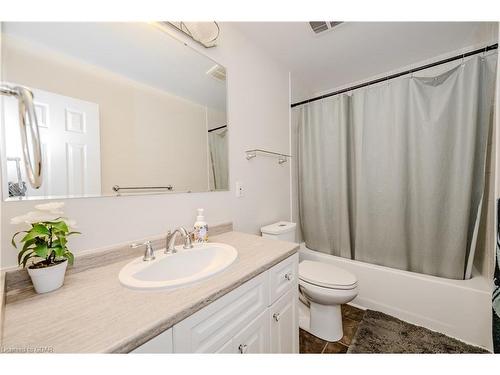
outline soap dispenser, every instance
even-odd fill
[[[208,242],[208,225],[204,218],[204,209],[199,208],[201,209],[197,209],[198,214],[196,220],[194,224],[194,241],[198,243]]]

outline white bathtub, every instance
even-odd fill
[[[492,350],[491,282],[473,271],[473,277],[468,280],[454,280],[425,275],[346,259],[310,250],[302,244],[300,251],[300,260],[314,260],[330,263],[349,271],[358,277],[359,295],[351,304],[362,308],[380,311],[404,320],[456,338],[468,343],[476,345]]]

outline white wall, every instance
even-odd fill
[[[71,248],[76,253],[162,233],[178,225],[191,226],[195,219],[195,208],[205,207],[207,221],[211,224],[233,221],[235,230],[258,234],[260,226],[282,219],[290,219],[290,163],[279,166],[276,159],[259,157],[247,162],[244,151],[253,148],[262,148],[284,153],[289,153],[289,72],[243,37],[232,25],[221,23],[221,39],[217,47],[209,50],[194,46],[227,68],[228,86],[228,105],[230,176],[230,192],[153,195],[147,196],[88,198],[65,200],[67,215],[79,221],[79,230],[84,234],[70,241]],[[36,202],[2,202],[1,253],[2,267],[14,266],[16,262],[16,251],[10,245],[10,238],[17,228],[9,223],[10,218],[31,209]],[[244,183],[244,197],[236,199],[234,191],[235,180]],[[195,44],[186,40],[191,45]]]
[[[227,125],[226,113],[222,111],[207,107],[206,110],[206,116],[207,128],[210,129],[216,128],[222,126]]]

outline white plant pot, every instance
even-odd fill
[[[34,269],[28,267],[27,271],[31,278],[34,287],[36,292],[40,294],[50,292],[59,288],[63,285],[66,270],[68,262],[66,259],[65,261],[55,265],[49,267]]]

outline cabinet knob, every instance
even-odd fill
[[[241,354],[245,354],[247,352],[248,346],[247,344],[240,344],[238,348],[238,349]]]
[[[280,314],[278,313],[275,313],[273,314],[273,318],[277,323],[280,319]]]
[[[289,281],[293,280],[293,276],[292,272],[288,272],[290,273],[286,273],[284,276],[285,279]]]

